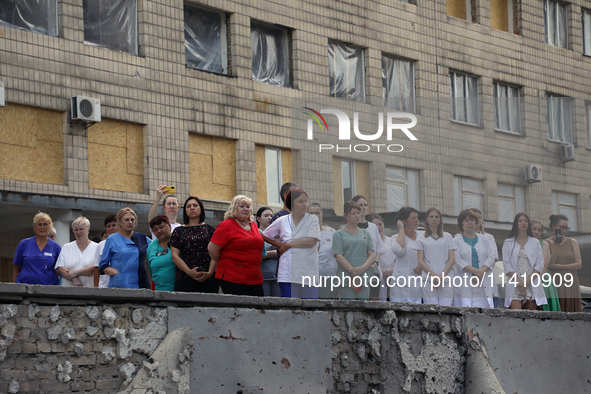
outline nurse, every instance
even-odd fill
[[[56,262],[61,251],[60,245],[47,237],[52,226],[52,220],[48,214],[40,212],[34,216],[33,225],[34,237],[24,239],[18,245],[14,256],[13,265],[13,281],[16,283],[48,285],[59,285],[58,277],[54,269]]]
[[[453,302],[453,287],[452,283],[453,275],[453,268],[455,264],[455,243],[451,235],[443,230],[442,215],[439,209],[432,207],[427,210],[425,220],[427,225],[424,234],[417,238],[417,251],[418,263],[422,270],[423,282],[423,299],[425,303],[446,306],[451,306]]]
[[[396,257],[393,252],[388,246],[390,243],[390,238],[384,234],[385,222],[381,216],[377,214],[370,214],[370,221],[377,226],[382,242],[382,252],[379,259],[379,264],[378,271],[380,278],[380,283],[378,297],[379,301],[387,301],[391,299],[392,283],[392,279],[388,280],[388,278],[392,277],[393,270],[396,262]]]
[[[454,306],[494,308],[492,269],[494,262],[494,247],[484,235],[477,233],[479,219],[473,211],[467,209],[460,212],[457,221],[457,225],[460,232],[455,238],[456,246],[455,257],[454,302]]]
[[[395,285],[391,292],[391,301],[398,302],[404,302],[421,303],[421,287],[422,277],[420,276],[422,271],[418,264],[417,251],[417,241],[418,237],[424,236],[424,232],[416,230],[419,223],[418,212],[415,208],[409,207],[403,207],[398,212],[397,219],[398,235],[390,239],[390,246],[393,252],[396,256],[396,263],[394,267],[393,276],[395,280]]]

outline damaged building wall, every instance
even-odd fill
[[[591,341],[588,337],[591,315],[443,307],[427,305],[247,297],[128,290],[69,288],[0,284],[0,393],[61,393],[77,391],[92,393],[188,393],[197,392],[236,393],[266,392],[281,393],[470,393],[483,387],[501,392],[527,392],[533,378],[543,376],[546,387],[577,392],[588,390],[584,377],[588,375]],[[564,369],[556,367],[558,362],[568,366],[570,379],[561,379]],[[511,363],[502,362],[508,355]]]

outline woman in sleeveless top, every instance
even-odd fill
[[[581,312],[582,310],[580,287],[577,272],[582,267],[582,261],[579,247],[577,241],[571,238],[566,238],[566,233],[569,229],[568,224],[568,218],[564,215],[550,215],[550,227],[554,230],[560,228],[562,235],[563,243],[557,244],[555,234],[547,240],[550,248],[550,261],[548,267],[555,281],[556,289],[558,294],[561,310],[565,312]]]

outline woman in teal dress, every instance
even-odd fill
[[[342,286],[339,290],[341,299],[346,300],[353,300],[368,301],[370,292],[370,281],[373,271],[370,269],[375,257],[371,234],[366,230],[358,227],[360,217],[361,207],[355,202],[349,201],[344,204],[344,219],[347,221],[345,227],[335,232],[333,236],[333,253],[338,264],[337,276],[343,280]]]
[[[547,300],[547,304],[541,306],[542,310],[549,311],[561,311],[558,294],[552,280],[548,282],[547,280],[541,283],[548,283],[550,284],[544,287],[545,295]],[[541,246],[544,251],[544,269],[545,267],[544,273],[547,273],[552,279],[552,275],[547,267],[549,262],[549,247],[546,241],[542,240],[543,232],[543,224],[539,221],[535,220],[531,220],[531,225],[533,236],[540,241]]]

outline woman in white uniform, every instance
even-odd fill
[[[406,302],[421,303],[421,269],[418,265],[416,240],[419,236],[423,236],[423,231],[416,231],[419,223],[418,212],[415,208],[409,207],[403,207],[398,211],[397,218],[398,235],[390,237],[390,243],[391,249],[396,257],[396,261],[393,272],[393,276],[395,280],[395,285],[391,292],[391,301],[398,302]]]
[[[544,270],[544,263],[543,250],[538,240],[533,237],[529,217],[524,213],[518,213],[515,217],[509,237],[504,243],[502,253],[506,279],[506,288],[505,307],[512,309],[529,309],[534,310],[539,306],[547,303],[543,287],[541,274]]]
[[[418,263],[422,270],[423,282],[423,299],[425,303],[446,306],[451,306],[453,302],[453,268],[455,264],[455,243],[452,237],[449,233],[443,231],[442,213],[439,209],[432,207],[427,210],[425,219],[426,223],[424,235],[417,238],[417,251]]]
[[[371,235],[375,253],[375,260],[371,267],[375,276],[381,277],[379,266],[380,257],[383,250],[382,238],[376,225],[370,221],[368,222],[366,218],[368,211],[368,201],[363,195],[356,195],[351,201],[358,203],[361,209],[360,215],[360,220],[357,227],[367,230]],[[370,300],[377,300],[379,295],[379,291],[377,287],[370,287]]]
[[[56,262],[56,271],[61,277],[60,285],[64,286],[75,286],[94,287],[94,270],[97,254],[98,244],[89,239],[90,223],[88,219],[84,217],[79,217],[72,222],[72,228],[76,239],[72,242],[65,244]]]
[[[396,257],[391,249],[385,245],[390,245],[390,237],[384,236],[384,227],[385,223],[383,218],[377,214],[371,214],[370,217],[371,223],[375,224],[377,227],[382,240],[383,249],[380,257],[378,270],[380,278],[379,299],[381,301],[386,301],[390,300],[391,296],[390,294],[392,290],[388,285],[388,277],[392,277],[393,269],[396,261]]]
[[[485,236],[476,232],[478,225],[478,218],[472,210],[462,210],[458,216],[458,228],[461,232],[455,236],[456,247],[455,256],[456,260],[455,267],[455,277],[461,277],[461,282],[455,278],[454,285],[454,306],[494,308],[493,293],[493,279],[491,278],[492,268],[494,264],[494,247]]]
[[[476,214],[479,223],[477,227],[477,233],[481,234],[486,236],[489,242],[494,246],[493,250],[494,254],[495,262],[499,261],[498,250],[495,239],[493,235],[485,231],[485,221],[481,210],[477,208],[469,208]],[[499,298],[497,282],[497,275],[493,275],[495,274],[491,272],[493,280],[493,293],[494,307],[497,308],[498,306],[498,298]],[[494,265],[493,270],[494,272]]]
[[[336,230],[330,227],[323,225],[323,211],[321,206],[317,203],[312,203],[308,209],[308,213],[317,217],[319,221],[321,238],[319,248],[319,256],[318,263],[322,286],[319,289],[319,299],[336,299],[338,296],[338,288],[331,288],[331,277],[336,276],[338,264],[334,257],[332,244],[334,234]]]

